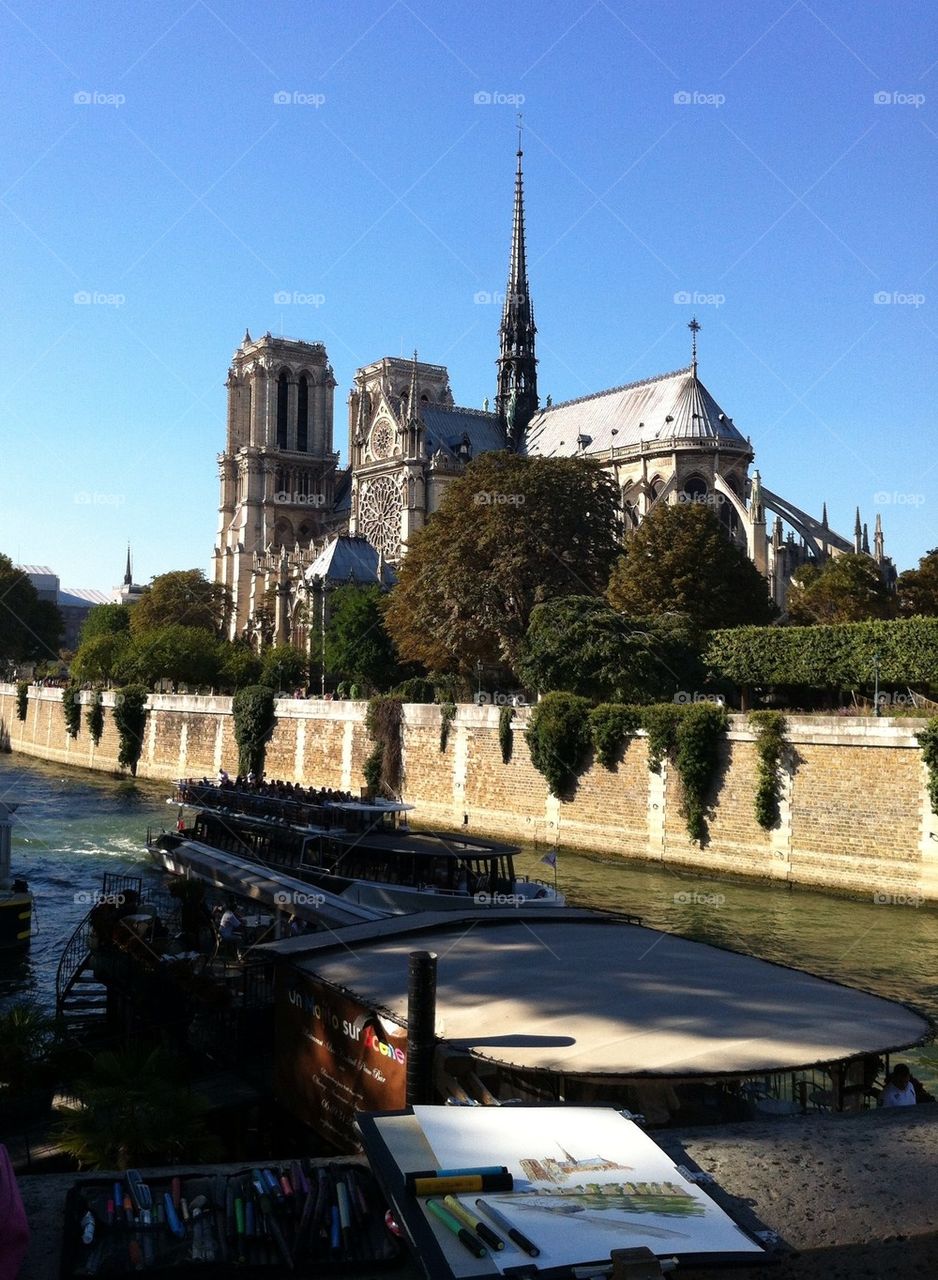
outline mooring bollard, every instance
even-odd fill
[[[406,1099],[408,1105],[429,1104],[432,1100],[432,1073],[436,1041],[435,1028],[437,953],[425,951],[410,952],[407,1024],[408,1028],[407,1046]]]

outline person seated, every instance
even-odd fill
[[[910,1069],[906,1064],[902,1063],[896,1065],[890,1074],[882,1094],[882,1107],[902,1107],[916,1105],[917,1099],[915,1086],[912,1081]]]
[[[218,929],[221,947],[227,954],[236,954],[238,942],[244,938],[244,924],[234,907],[229,904],[222,914],[219,922]]]

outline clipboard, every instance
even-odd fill
[[[548,1258],[529,1257],[516,1250],[505,1253],[500,1267],[491,1253],[478,1261],[456,1238],[437,1226],[420,1201],[409,1192],[405,1183],[406,1172],[442,1166],[412,1107],[389,1113],[358,1114],[357,1122],[364,1151],[410,1247],[430,1280],[495,1280],[502,1275],[515,1280],[572,1280],[579,1268],[612,1269],[611,1252],[639,1244],[625,1229],[617,1232],[610,1221],[592,1236],[593,1255],[551,1266]],[[704,1188],[694,1184],[694,1195],[706,1204],[710,1221],[719,1216],[735,1230],[723,1233],[740,1239],[739,1249],[696,1248],[693,1233],[676,1248],[668,1241],[649,1245],[658,1259],[675,1258],[681,1266],[713,1267],[763,1264],[774,1260],[761,1239],[739,1221]],[[559,1110],[566,1113],[565,1121],[586,1121],[587,1117],[608,1116],[609,1125],[629,1124],[615,1107],[575,1107],[559,1104],[492,1108],[429,1108],[446,1114],[444,1122],[456,1132],[462,1124],[470,1135],[474,1115],[487,1111],[493,1124],[504,1124],[514,1114],[522,1111],[534,1126],[548,1132]],[[474,1164],[513,1164],[497,1146],[475,1150]],[[675,1181],[685,1181],[677,1165],[646,1133],[637,1132],[673,1170]],[[532,1219],[530,1238],[539,1243]],[[447,1167],[455,1162],[446,1158]]]

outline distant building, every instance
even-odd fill
[[[123,582],[118,586],[114,588],[108,602],[132,606],[138,603],[146,588],[133,582],[131,549],[128,544],[125,572]]]
[[[74,651],[78,646],[78,639],[81,628],[91,609],[101,604],[109,603],[111,598],[107,593],[94,589],[62,587],[58,576],[49,566],[19,565],[18,569],[26,575],[36,590],[40,599],[55,604],[58,608],[63,620],[62,648]],[[55,656],[49,654],[49,661]]]

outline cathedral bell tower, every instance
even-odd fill
[[[508,447],[517,450],[521,446],[527,426],[538,408],[535,339],[536,330],[527,274],[526,261],[522,163],[523,153],[519,129],[512,237],[509,270],[500,330],[500,351],[497,363],[498,368],[496,410],[503,426]]]

